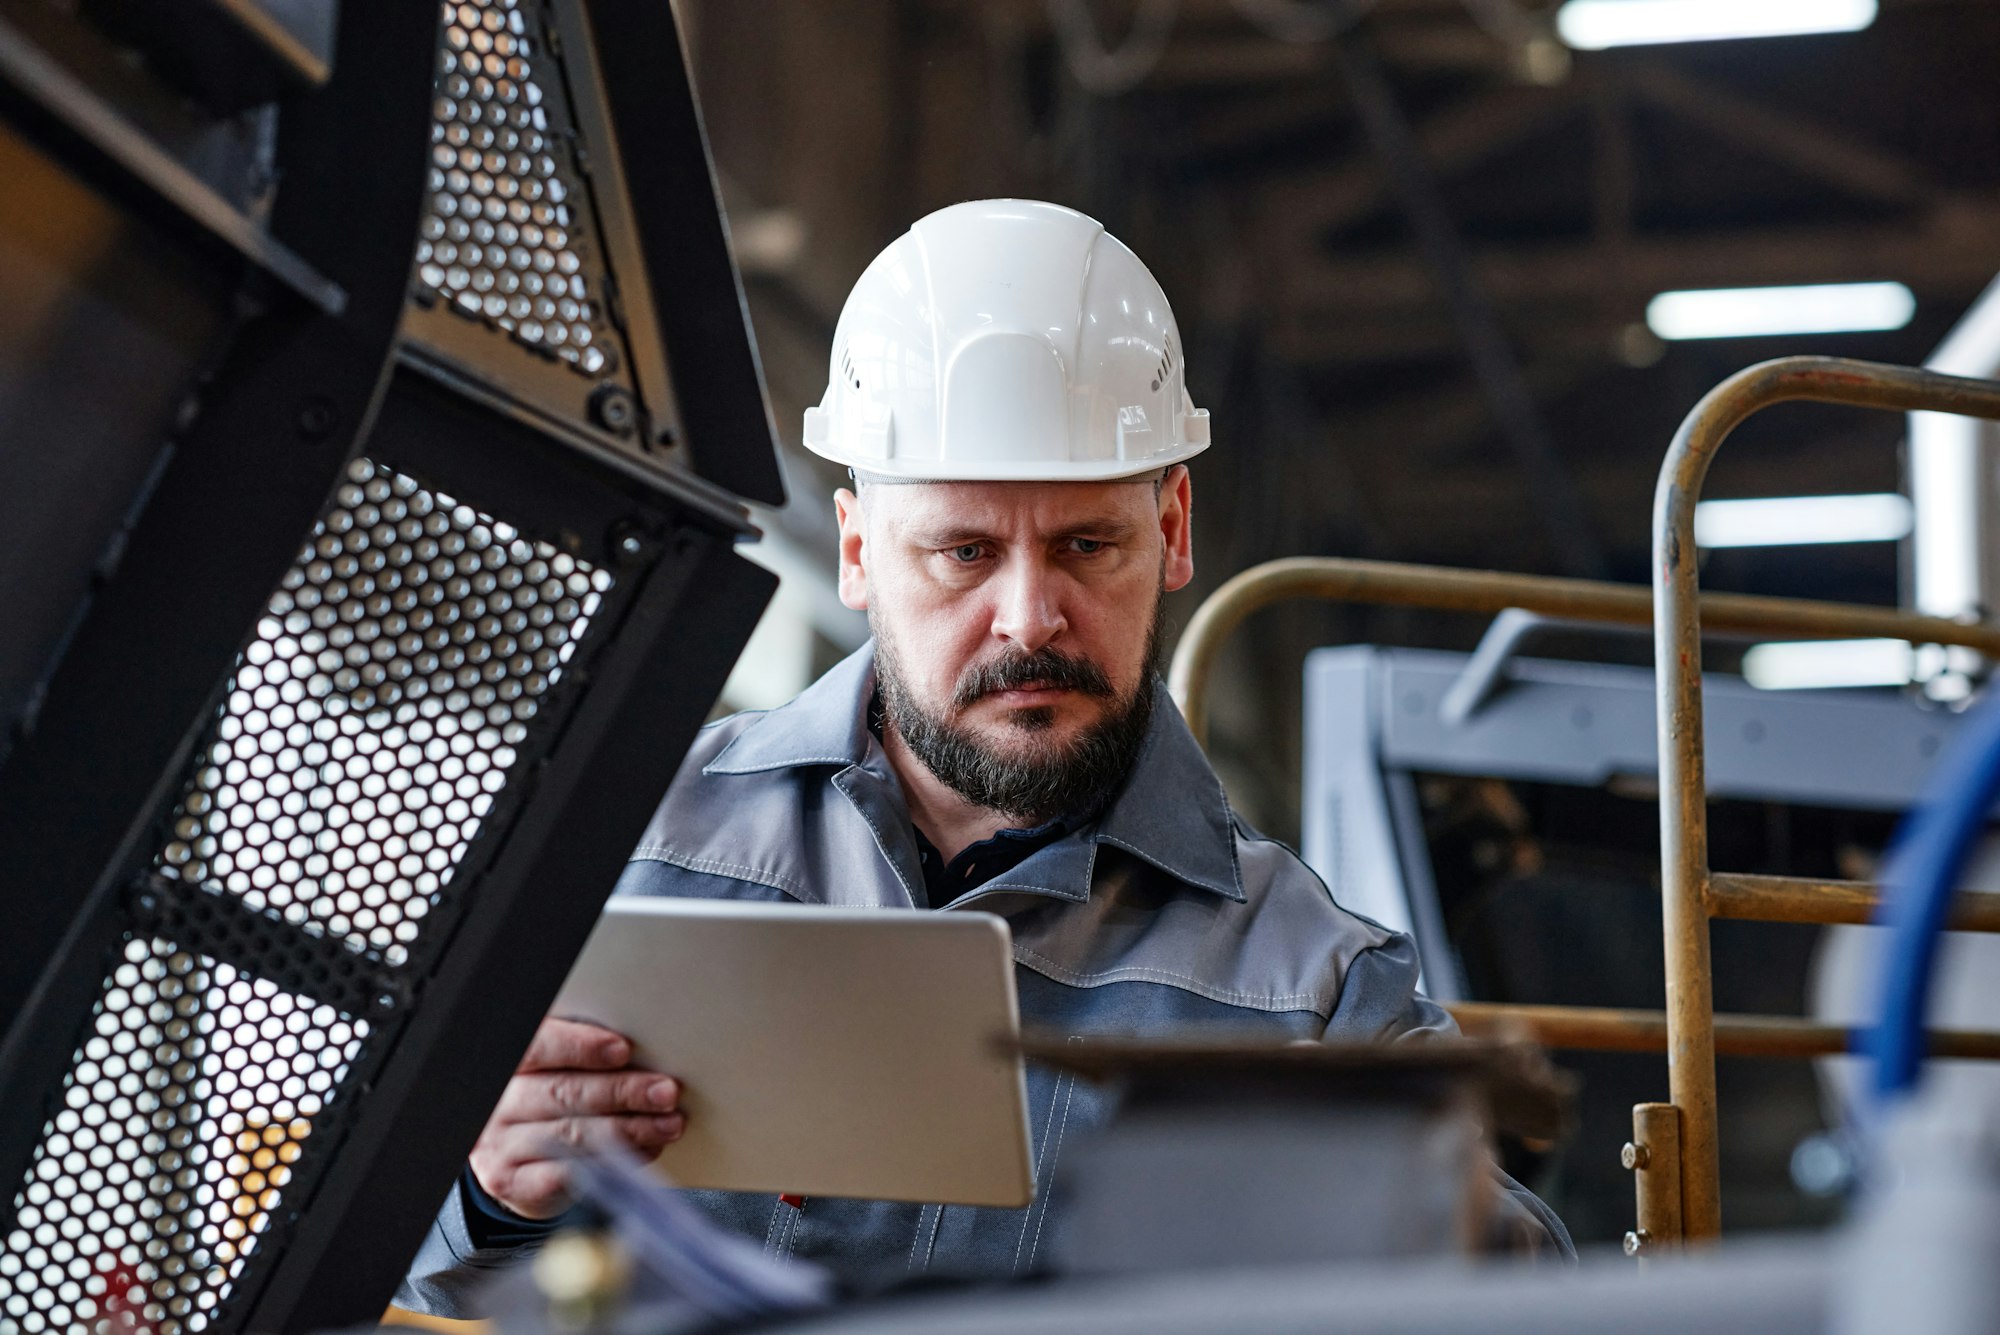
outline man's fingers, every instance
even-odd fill
[[[570,1153],[587,1150],[600,1152],[622,1148],[640,1153],[649,1159],[685,1132],[685,1119],[681,1114],[655,1115],[635,1115],[569,1117],[534,1123],[521,1123],[512,1129],[523,1160],[540,1159],[559,1161]]]
[[[490,1126],[471,1156],[472,1169],[487,1193],[516,1213],[530,1218],[550,1218],[567,1207],[567,1156],[581,1149],[603,1151],[619,1145],[649,1161],[684,1133],[686,1124],[683,1113],[560,1118],[537,1122],[516,1122]]]
[[[630,1148],[649,1160],[657,1155],[668,1145],[679,1139],[685,1130],[685,1117],[680,1114],[670,1114],[663,1116],[637,1117],[626,1119],[635,1124],[625,1130],[626,1142]]]
[[[541,1122],[569,1116],[607,1114],[665,1114],[677,1110],[680,1090],[677,1081],[653,1072],[629,1071],[610,1073],[571,1071],[524,1073],[510,1081],[495,1112],[496,1119],[519,1122]]]
[[[532,1219],[549,1219],[561,1213],[569,1206],[567,1164],[561,1160],[539,1159],[517,1164],[491,1165],[482,1173],[476,1157],[473,1168],[486,1194],[517,1215]]]
[[[631,1060],[632,1050],[629,1040],[614,1032],[594,1024],[548,1017],[543,1020],[517,1069],[522,1072],[570,1069],[617,1070]]]

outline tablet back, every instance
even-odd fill
[[[689,1128],[658,1160],[659,1171],[683,1187],[1002,1206],[1025,1206],[1034,1193],[1021,1062],[1000,1049],[1018,1030],[1010,934],[1002,918],[976,912],[838,908],[665,898],[613,897],[551,1012],[604,1025],[633,1039],[640,1063],[680,1078]]]

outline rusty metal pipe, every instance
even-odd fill
[[[1689,1240],[1714,1238],[1721,1231],[1714,1061],[1716,1038],[1705,889],[1709,880],[1700,660],[1701,609],[1694,527],[1695,510],[1708,467],[1721,444],[1741,422],[1764,408],[1786,401],[1814,401],[1906,411],[1929,410],[2000,420],[2000,384],[1902,367],[1830,358],[1794,357],[1758,364],[1728,378],[1705,395],[1685,419],[1665,455],[1656,488],[1652,522],[1657,721],[1659,739],[1663,917],[1665,925],[1669,1080],[1672,1100],[1682,1113],[1683,1223]]]
[[[1489,614],[1513,608],[1570,618],[1645,626],[1653,620],[1653,592],[1639,585],[1338,558],[1288,558],[1257,565],[1227,580],[1198,607],[1180,639],[1169,670],[1169,687],[1197,740],[1206,742],[1206,696],[1220,648],[1250,614],[1279,602],[1301,599],[1410,606]],[[1913,615],[1881,607],[1732,594],[1712,594],[1702,597],[1703,620],[1711,629],[1812,638],[1870,637],[1967,646],[2000,659],[2000,628]]]
[[[1523,1035],[1551,1048],[1594,1051],[1665,1052],[1668,1045],[1668,1015],[1666,1011],[1493,1003],[1453,1002],[1444,1006],[1469,1036],[1509,1037]],[[1850,1054],[1859,1038],[1856,1030],[1789,1016],[1721,1013],[1714,1017],[1714,1050],[1723,1055],[1774,1058],[1807,1058]],[[1929,1050],[1936,1057],[2000,1060],[2000,1032],[1940,1030],[1928,1034]]]
[[[1635,1178],[1636,1229],[1626,1235],[1626,1253],[1642,1259],[1679,1247],[1682,1237],[1679,1110],[1670,1103],[1640,1103],[1633,1108],[1634,1134],[1620,1158]]]
[[[1705,900],[1709,917],[1777,922],[1865,924],[1871,921],[1880,897],[1876,886],[1862,882],[1722,873],[1710,873]],[[1962,892],[1954,899],[1947,926],[1962,931],[2000,932],[2000,893]]]

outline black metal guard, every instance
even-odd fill
[[[692,312],[735,286],[685,76],[617,95],[579,53],[561,72],[577,102],[651,117],[626,142],[665,135],[673,188],[631,169],[590,181],[602,233],[694,238],[637,274],[612,244],[603,280],[646,284],[656,322],[608,311],[625,346],[661,348],[652,372],[685,425],[691,457],[648,459],[593,412],[514,392],[523,334],[478,311],[449,366],[397,349],[398,322],[427,310],[409,278],[428,190],[421,154],[441,141],[432,55],[521,35],[540,7],[491,0],[449,9],[443,46],[428,7],[346,4],[326,83],[278,110],[279,193],[265,234],[346,294],[344,308],[280,301],[239,328],[224,363],[188,403],[179,436],[0,776],[0,866],[7,866],[10,950],[0,955],[0,1321],[26,1332],[124,1322],[163,1332],[320,1329],[379,1315],[776,581],[734,553],[746,512],[715,480],[774,481],[771,439],[739,300]],[[104,183],[105,155],[53,135],[42,151],[76,151],[107,198],[143,214],[144,180]],[[676,39],[663,6],[643,19],[596,16],[598,40]],[[638,229],[622,190],[675,216]],[[20,444],[49,449],[62,424],[44,420]]]

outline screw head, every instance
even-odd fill
[[[1628,1141],[1621,1149],[1620,1160],[1624,1169],[1634,1171],[1649,1167],[1650,1157],[1649,1147]]]
[[[598,426],[619,437],[629,437],[637,426],[638,412],[637,403],[629,392],[617,385],[602,385],[592,393],[588,401],[589,412]]]
[[[1651,1240],[1649,1234],[1643,1229],[1626,1231],[1622,1243],[1624,1254],[1630,1257],[1638,1257],[1646,1251]]]

